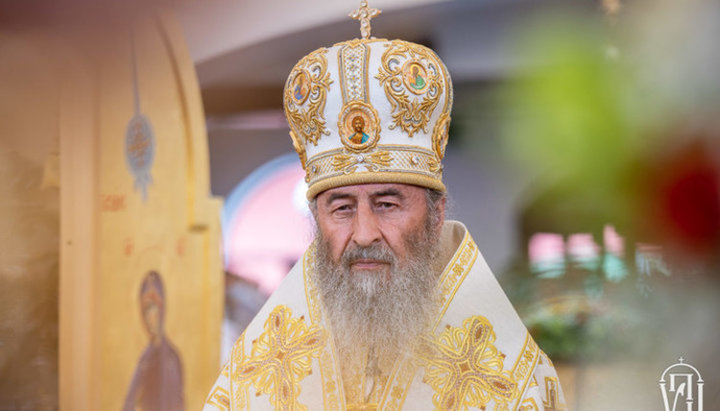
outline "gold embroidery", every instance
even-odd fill
[[[294,140],[299,138],[302,143],[312,142],[316,146],[321,136],[331,134],[326,130],[324,116],[327,93],[332,82],[327,71],[327,60],[325,56],[327,49],[321,48],[304,57],[294,68],[286,83],[284,96],[286,116],[295,135]]]
[[[537,345],[531,337],[529,333],[527,333],[525,343],[523,348],[512,371],[513,377],[516,381],[523,381],[534,367],[533,366],[538,357],[539,349]]]
[[[439,179],[442,171],[433,152],[421,148],[391,145],[379,145],[375,148],[380,155],[373,155],[370,160],[378,167],[373,167],[373,172],[396,172],[405,175],[415,174],[434,179]],[[358,165],[367,161],[369,155],[342,149],[335,149],[324,152],[313,157],[309,160],[306,168],[308,181],[312,185],[329,178],[346,175],[356,171],[356,169],[344,171],[345,167]],[[357,160],[362,157],[362,161]]]
[[[376,77],[383,86],[387,97],[392,107],[392,114],[393,122],[388,128],[393,129],[398,126],[411,137],[420,130],[427,132],[427,125],[444,89],[443,84],[444,76],[441,70],[441,64],[435,55],[425,47],[404,41],[395,40],[387,45],[387,50],[383,53],[381,66]],[[416,76],[412,80],[407,76]]]
[[[518,409],[518,411],[539,411],[537,404],[533,398],[528,398],[523,401],[521,405]]]
[[[546,400],[543,400],[544,411],[558,411],[566,409],[565,405],[560,403],[559,383],[556,377],[545,377],[545,383],[546,393],[545,391]]]
[[[307,408],[296,402],[301,390],[299,382],[311,373],[311,361],[325,345],[327,341],[327,333],[315,324],[309,328],[305,324],[303,317],[291,319],[292,311],[287,307],[279,304],[270,314],[264,325],[264,331],[257,340],[252,341],[251,355],[239,357],[232,378],[241,386],[247,386],[251,381],[258,395],[270,394],[270,402],[276,409],[291,410],[304,410]]]
[[[328,343],[328,347],[325,348],[319,358],[321,377],[324,382],[323,387],[323,391],[325,399],[324,404],[326,410],[337,410],[341,409],[338,400],[338,388],[334,378],[335,371],[333,367],[333,360],[330,351],[330,347]]]
[[[333,157],[332,164],[335,171],[341,171],[346,174],[355,172],[359,165],[364,165],[368,171],[379,171],[383,167],[389,166],[393,158],[388,151],[378,151],[373,153],[365,154],[350,155],[346,154],[339,154]]]
[[[463,281],[470,271],[478,255],[478,251],[476,246],[467,232],[465,237],[454,260],[449,265],[441,279],[440,284],[442,309],[435,325],[437,327],[445,312],[450,302],[459,288]]]
[[[530,373],[534,370],[538,360],[540,359],[540,351],[538,346],[534,341],[529,333],[527,331],[524,345],[517,358],[512,370],[512,375],[515,381],[522,385],[522,389],[518,391],[522,393],[525,392],[525,388],[529,383],[532,387],[531,379],[529,379]]]
[[[231,376],[230,385],[233,398],[232,403],[235,409],[242,409],[246,407],[247,403],[247,386],[235,376],[234,370],[237,365],[241,364],[244,357],[245,357],[244,344],[245,335],[243,333],[238,339],[233,347],[231,355]]]
[[[392,387],[389,391],[384,394],[383,399],[384,404],[382,408],[384,410],[400,410],[405,400],[414,376],[418,368],[417,364],[416,364],[407,357],[400,362],[400,365],[394,373],[394,378],[395,384],[389,384],[387,388]]]
[[[432,173],[437,173],[441,171],[442,170],[442,166],[440,162],[435,158],[429,158],[427,162],[428,164],[429,171]]]
[[[491,324],[485,317],[474,316],[465,320],[462,328],[448,327],[435,339],[427,338],[423,347],[418,354],[424,362],[425,374],[424,380],[434,389],[433,402],[437,409],[467,409],[467,407],[483,407],[494,400],[496,410],[507,409],[507,404],[519,396],[518,388],[509,371],[503,371],[503,357],[494,345],[495,335]]]
[[[207,401],[207,405],[213,405],[219,410],[225,411],[230,409],[230,404],[228,391],[217,385],[210,394]]]
[[[443,113],[438,120],[434,128],[432,136],[433,148],[438,156],[438,160],[443,160],[445,152],[449,137],[449,128],[451,119],[448,113]]]
[[[341,89],[344,103],[355,101],[360,101],[367,102],[368,89],[367,74],[367,67],[368,61],[367,57],[368,51],[368,46],[363,42],[359,40],[353,40],[345,43],[338,52],[338,59],[341,83]]]

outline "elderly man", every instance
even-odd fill
[[[370,38],[367,17],[376,14],[363,2],[360,12],[364,37],[317,50],[302,58],[289,75],[284,97],[291,137],[307,175],[308,197],[317,228],[314,242],[233,347],[232,355],[207,398],[206,409],[336,409],[340,410],[435,409],[539,410],[564,408],[562,392],[552,364],[534,342],[494,278],[464,226],[444,219],[446,201],[441,162],[447,142],[453,89],[446,68],[432,50],[413,43]],[[298,78],[308,81],[308,93],[299,96],[291,91]],[[357,118],[362,118],[366,140],[350,139],[355,133]],[[423,87],[409,81],[422,73]]]

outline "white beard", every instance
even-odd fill
[[[398,355],[412,348],[417,337],[424,333],[438,306],[437,274],[433,268],[438,253],[437,238],[427,224],[404,239],[408,252],[406,261],[399,262],[386,243],[377,243],[364,248],[348,246],[338,263],[334,262],[330,254],[330,248],[319,231],[315,241],[316,253],[314,276],[338,351],[346,360],[359,361],[370,353],[377,356]],[[389,263],[389,268],[383,271],[352,270],[351,263],[358,259],[373,259]]]

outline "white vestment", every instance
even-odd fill
[[[533,340],[485,262],[465,227],[457,222],[446,222],[440,244],[443,258],[450,258],[439,279],[441,306],[430,335],[424,338],[422,348],[397,357],[368,394],[362,366],[355,375],[341,374],[338,357],[328,330],[317,290],[309,273],[313,266],[314,250],[309,249],[257,315],[234,345],[232,355],[209,394],[204,410],[263,410],[267,409],[310,410],[445,410],[449,409],[520,410],[567,409],[558,378],[551,362]]]

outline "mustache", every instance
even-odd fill
[[[343,253],[340,261],[343,266],[348,267],[359,260],[373,260],[389,264],[394,267],[396,259],[395,255],[391,249],[386,244],[380,243],[375,243],[368,246],[364,246],[350,245]]]

